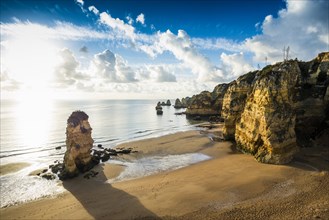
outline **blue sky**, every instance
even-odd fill
[[[203,90],[212,90],[216,84],[230,81],[247,72],[264,66],[265,62],[274,63],[282,60],[282,49],[288,45],[291,49],[290,57],[305,60],[313,58],[321,51],[328,51],[329,2],[325,0],[302,1],[298,0],[270,0],[266,1],[256,0],[214,0],[166,1],[120,0],[103,1],[81,0],[50,0],[46,1],[36,0],[1,0],[1,86],[2,98],[28,97],[38,97],[41,93],[54,98],[99,98],[103,99],[170,98],[190,96]]]

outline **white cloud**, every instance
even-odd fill
[[[284,46],[290,46],[291,49],[290,58],[298,57],[299,59],[308,60],[313,58],[320,52],[329,50],[329,35],[328,28],[329,24],[328,15],[329,2],[327,0],[307,1],[303,1],[287,0],[287,8],[279,11],[277,19],[271,15],[266,16],[262,24],[262,34],[246,39],[245,43],[246,49],[254,53],[255,55],[254,60],[258,62],[263,62],[266,56],[269,62],[274,62],[281,61],[283,56],[282,50]]]
[[[94,6],[90,6],[89,5],[88,10],[92,12],[96,15],[100,14],[99,13],[99,10]]]
[[[171,68],[167,65],[145,65],[145,66],[138,68],[137,73],[138,71],[138,76],[141,80],[145,81],[149,81],[161,83],[166,82],[175,82],[177,81],[176,77],[172,72],[172,68]]]
[[[143,13],[142,13],[138,15],[136,19],[136,22],[138,22],[142,24],[143,26],[145,23],[145,17]]]
[[[135,41],[136,37],[137,37],[135,33],[135,28],[132,26],[128,24],[127,24],[122,20],[118,18],[115,18],[111,17],[111,15],[105,12],[101,12],[103,13],[100,13],[100,21],[113,29],[113,30],[118,32],[122,34],[121,35],[117,35],[117,37],[128,38],[133,41]]]
[[[186,66],[190,68],[192,72],[196,75],[199,80],[204,81],[219,81],[223,79],[223,73],[215,66],[205,57],[198,52],[193,45],[189,36],[185,31],[179,30],[177,35],[173,34],[170,30],[165,31],[167,32],[162,33],[158,32],[156,41],[153,45],[142,47],[143,50],[148,53],[152,56],[163,53],[164,51],[168,51],[172,53],[177,59],[183,62]]]
[[[129,25],[132,25],[134,21],[133,18],[129,17],[131,16],[126,16],[126,19]]]
[[[88,75],[84,74],[78,70],[79,64],[73,54],[69,49],[65,48],[59,52],[60,60],[59,64],[55,67],[55,87],[59,87],[60,88],[64,87],[69,87],[77,83],[83,81],[91,79]]]
[[[82,0],[76,0],[77,3],[83,6],[84,5],[84,1]]]
[[[119,55],[115,54],[109,50],[106,50],[101,53],[95,55],[93,60],[92,63],[92,69],[96,76],[109,82],[116,82],[120,83],[129,82],[135,82],[137,81],[135,72],[132,69],[123,58]]]
[[[229,55],[228,55],[224,53],[221,54],[220,59],[222,62],[222,68],[225,73],[227,73],[227,75],[226,76],[231,79],[234,79],[241,75],[253,70],[254,68],[246,61],[242,52],[241,53],[237,53]]]
[[[11,78],[6,70],[3,70],[3,68],[1,68],[0,77],[0,87],[2,91],[15,91],[20,89],[21,83],[20,83],[14,79]]]
[[[221,50],[221,49],[233,52],[239,52],[245,50],[245,45],[244,47],[243,42],[237,42],[229,39],[221,38],[191,38],[192,42],[197,48],[205,50]]]
[[[6,37],[13,37],[18,38],[16,37],[33,38],[37,34],[37,38],[50,39],[73,40],[87,40],[108,39],[114,39],[113,35],[88,28],[87,27],[77,26],[70,23],[57,21],[54,27],[50,27],[45,25],[42,25],[37,23],[16,21],[15,23],[1,23],[1,38],[3,39]]]
[[[84,1],[82,0],[75,0],[76,4],[79,6],[82,11],[82,12],[86,13],[87,12],[84,8],[83,5],[84,7]]]

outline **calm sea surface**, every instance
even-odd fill
[[[101,101],[97,100],[89,101],[57,101],[43,100],[35,101],[28,100],[20,102],[1,101],[1,140],[0,161],[1,165],[14,162],[26,162],[30,165],[19,171],[0,176],[1,195],[0,200],[0,208],[26,202],[43,197],[55,196],[65,191],[58,180],[48,180],[29,174],[38,169],[43,169],[56,160],[62,161],[66,149],[65,142],[66,120],[73,111],[78,110],[85,111],[89,116],[89,121],[92,128],[92,136],[96,145],[101,144],[105,147],[113,147],[120,143],[141,139],[160,136],[167,134],[194,129],[193,122],[187,120],[184,115],[177,116],[173,113],[183,111],[176,110],[171,106],[164,106],[162,116],[156,115],[155,107],[157,102],[166,100],[111,100]],[[196,153],[189,154],[146,157],[132,161],[126,161],[119,158],[113,158],[105,163],[121,164],[127,168],[116,178],[109,180],[109,183],[142,177],[167,170],[173,170],[211,158],[207,155]],[[62,148],[58,150],[54,149],[60,146]]]
[[[177,116],[173,113],[183,111],[181,110],[176,110],[171,106],[163,106],[163,115],[160,116],[156,115],[155,107],[158,100],[117,100],[71,101],[55,101],[42,100],[35,102],[25,101],[27,102],[1,101],[1,148],[0,157],[3,163],[20,160],[50,160],[61,158],[65,150],[65,138],[66,121],[72,111],[79,110],[85,111],[89,116],[89,121],[93,129],[92,134],[95,144],[102,144],[106,147],[112,147],[120,143],[131,140],[158,136],[179,131],[192,129],[191,123],[183,116]],[[62,146],[62,150],[54,150],[57,146]]]

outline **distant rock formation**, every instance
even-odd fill
[[[88,121],[89,116],[85,112],[81,111],[74,111],[70,116],[67,121],[66,136],[66,150],[64,158],[64,168],[61,174],[60,173],[60,178],[64,179],[76,176],[81,172],[85,172],[91,169],[95,164],[93,160],[92,161],[91,151],[94,142],[91,136],[92,129]]]
[[[174,108],[178,109],[181,108],[185,108],[181,102],[180,99],[177,98],[175,101]]]
[[[183,97],[181,101],[182,105],[183,106],[185,107],[183,108],[187,108],[191,103],[191,98],[189,97],[185,97],[184,99]]]
[[[167,106],[171,106],[171,101],[169,100],[167,100],[166,104]]]
[[[163,109],[161,105],[162,105],[161,102],[158,102],[156,107],[155,107],[157,115],[162,115],[163,114],[163,110],[161,109]]]
[[[219,84],[214,88],[213,92],[204,91],[197,95],[194,95],[191,99],[190,103],[187,108],[186,113],[189,116],[207,116],[220,115],[221,113],[223,98],[227,89],[229,85],[227,84]]]
[[[155,108],[157,110],[162,110],[161,102],[158,102]]]

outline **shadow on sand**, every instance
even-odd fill
[[[105,182],[107,179],[103,171],[103,166],[98,164],[93,170],[99,171],[98,175],[89,179],[83,178],[83,175],[81,175],[76,178],[64,181],[63,184],[64,188],[70,192],[83,206],[88,213],[95,219],[157,219],[161,219],[149,210],[142,205],[139,199],[121,190],[115,188],[110,184]]]

